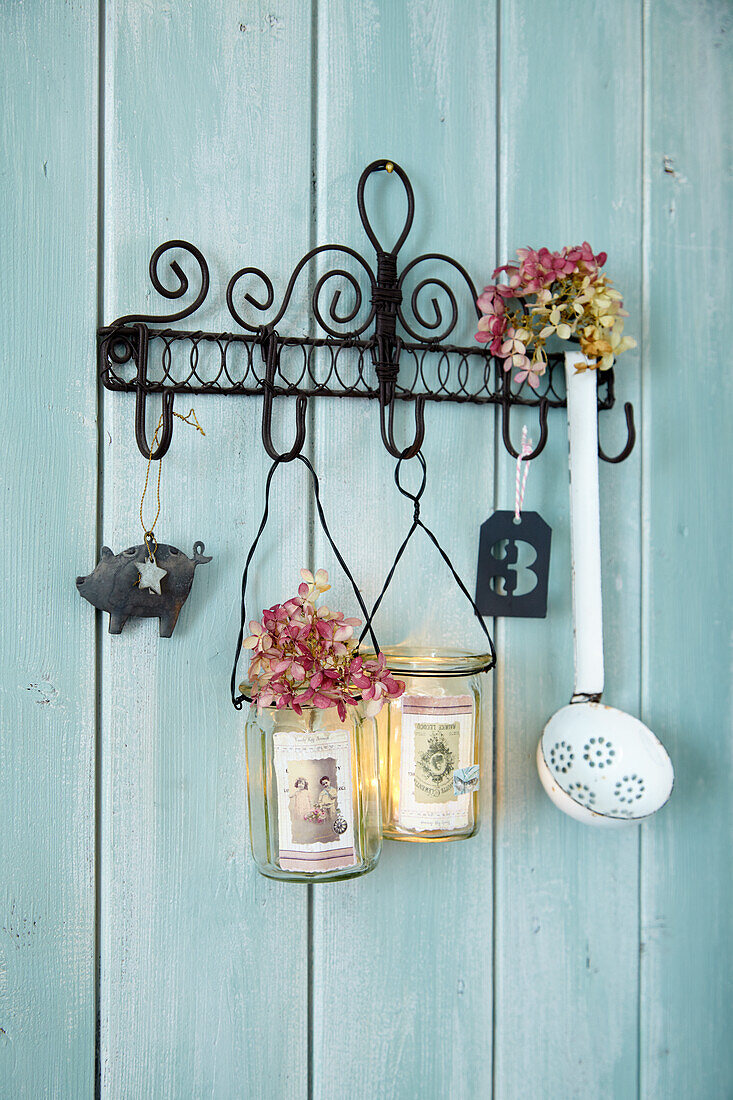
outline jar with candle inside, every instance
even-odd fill
[[[390,672],[383,657],[360,655],[353,630],[360,623],[315,602],[329,588],[327,572],[302,570],[298,595],[263,612],[261,621],[253,621],[243,647],[252,651],[248,682],[240,686],[244,697],[252,701],[245,730],[251,851],[258,868],[264,876],[284,880],[310,882],[349,878],[366,873],[377,864],[382,843],[378,743],[376,715],[389,699],[396,698],[405,687]]]
[[[475,835],[479,826],[480,751],[482,731],[482,673],[493,666],[493,654],[446,650],[399,647],[383,651],[389,671],[405,683],[404,693],[387,703],[378,717],[379,730],[383,829],[385,839],[419,842],[436,842],[463,839]]]
[[[293,881],[325,881],[348,878],[366,873],[376,866],[381,850],[381,818],[378,782],[378,749],[375,719],[364,715],[362,704],[349,708],[343,720],[336,709],[303,704],[299,714],[291,708],[251,704],[246,727],[247,778],[251,850],[259,871],[267,877]]]

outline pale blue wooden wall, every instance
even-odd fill
[[[100,4],[13,0],[2,5],[2,409],[4,532],[0,754],[0,1096],[87,1098],[157,1098],[615,1098],[722,1100],[733,1096],[731,885],[730,466],[730,6],[722,0],[281,0],[100,0]],[[239,265],[262,265],[280,289],[301,252],[319,240],[364,245],[353,198],[359,171],[385,154],[408,169],[419,206],[406,257],[428,249],[456,254],[480,282],[519,245],[588,240],[607,251],[640,346],[618,366],[618,392],[636,405],[640,444],[627,464],[602,469],[608,700],[643,716],[671,750],[678,776],[672,803],[643,829],[605,835],[563,818],[541,793],[532,756],[543,722],[568,698],[572,674],[565,426],[561,412],[551,416],[551,442],[530,473],[529,500],[554,526],[550,613],[545,621],[501,621],[495,629],[501,657],[486,707],[496,735],[484,745],[483,829],[474,841],[422,850],[388,843],[375,875],[320,889],[279,885],[258,877],[248,853],[241,721],[227,700],[240,568],[259,513],[265,460],[258,436],[259,401],[201,398],[195,404],[207,438],[178,425],[163,475],[162,537],[186,549],[201,537],[215,560],[202,570],[173,640],[159,642],[154,622],[131,623],[114,639],[73,589],[104,541],[117,550],[138,539],[137,508],[145,466],[133,444],[133,399],[95,389],[94,328],[124,312],[156,310],[145,274],[156,243],[178,235],[198,243],[212,264],[213,295],[197,326],[224,328],[223,285]],[[377,439],[376,408],[330,401],[311,412],[309,452],[322,475],[327,512],[368,597],[373,597],[412,514],[389,489],[391,466]],[[513,468],[487,409],[428,408],[426,513],[470,579],[481,520],[513,498]],[[480,640],[428,546],[416,545],[380,623],[381,635]],[[280,474],[273,523],[262,546],[254,600],[261,607],[288,592],[302,562],[336,568],[316,533],[297,469]],[[623,436],[619,410],[602,418],[602,441],[612,451]],[[277,426],[287,439],[294,412],[286,401]]]

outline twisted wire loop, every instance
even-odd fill
[[[398,283],[396,252],[385,252],[380,250],[377,254],[377,285],[373,288],[372,301],[376,317],[375,330],[375,343],[372,350],[372,355],[379,388],[380,430],[384,446],[393,457],[408,459],[418,453],[424,440],[424,394],[417,395],[415,401],[415,433],[412,443],[401,450],[396,442],[394,432],[394,397],[399,368],[402,344],[401,338],[396,335],[397,317],[401,300],[401,294]]]
[[[375,318],[375,331],[372,355],[378,387],[381,438],[386,449],[395,458],[410,458],[420,451],[424,438],[424,395],[415,395],[415,431],[412,443],[401,449],[396,443],[394,433],[394,397],[399,368],[402,341],[395,331],[402,297],[397,267],[397,256],[410,231],[414,216],[414,193],[408,177],[399,165],[385,160],[377,160],[368,165],[360,177],[357,188],[357,204],[363,227],[377,254],[377,274],[376,285],[372,284],[372,308]],[[365,196],[366,183],[370,176],[381,171],[395,173],[404,186],[407,202],[407,211],[403,226],[392,248],[386,249],[377,237],[366,209]]]
[[[357,206],[361,222],[369,240],[377,254],[389,251],[396,258],[410,231],[414,217],[414,193],[408,177],[399,164],[384,159],[380,159],[373,162],[364,169],[357,184]],[[366,210],[365,193],[366,183],[370,176],[383,171],[395,174],[403,184],[407,201],[407,210],[404,223],[392,249],[386,250],[377,237]]]
[[[367,620],[359,640],[362,642],[368,630],[372,631],[372,624],[407,547],[416,531],[421,528],[433,544],[449,569],[456,584],[471,606],[475,615],[488,642],[490,657],[480,671],[488,671],[496,665],[496,653],[492,637],[474,600],[435,534],[422,520],[420,502],[427,483],[427,466],[422,452],[418,452],[416,456],[421,468],[421,482],[416,492],[412,493],[401,484],[400,472],[404,459],[399,458],[395,468],[394,478],[398,491],[405,497],[413,502],[413,517],[411,526],[397,553]]]
[[[237,672],[247,624],[246,599],[250,566],[269,517],[270,491],[273,478],[276,471],[288,458],[276,457],[273,462],[268,473],[265,486],[265,502],[260,524],[248,552],[242,576],[241,592],[240,625],[230,683],[230,689],[233,706],[239,711],[245,702],[251,702],[251,696],[245,693],[237,694]],[[376,652],[380,651],[377,639],[371,625],[371,619],[366,605],[354,578],[332,536],[327,523],[320,495],[320,483],[314,467],[305,456],[299,454],[294,457],[305,466],[310,475],[315,499],[317,513],[321,527],[336,558],[351,586],[366,624],[364,633],[369,632],[372,643]]]
[[[510,379],[483,346],[432,345],[401,340],[399,372],[394,385],[394,399],[413,400],[420,394],[428,401],[485,404],[503,404],[537,408],[545,397],[549,408],[566,407],[562,354],[549,355],[548,367],[536,391],[525,385],[514,389]],[[259,334],[189,332],[170,329],[147,329],[148,368],[143,387],[147,394],[169,391],[193,394],[262,395],[264,382]],[[274,395],[338,396],[377,399],[379,394],[374,371],[375,338],[312,339],[278,335],[280,353],[274,379]],[[116,335],[127,344],[124,352],[108,339],[101,374],[106,389],[135,393],[138,379],[124,369],[130,361],[136,366],[139,335],[133,327]],[[613,382],[613,371],[603,371],[598,378],[598,410],[612,409],[615,399],[608,394]],[[291,374],[287,371],[297,354],[298,369]]]
[[[380,389],[391,400],[399,368],[399,346],[396,334],[396,324],[401,296],[398,286],[397,259],[394,253],[379,251],[377,255],[377,283],[372,289],[372,301],[373,311],[376,315],[375,336],[376,341],[372,351],[375,370]]]

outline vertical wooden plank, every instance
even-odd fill
[[[638,831],[604,833],[564,817],[543,794],[536,774],[535,749],[545,722],[572,694],[572,647],[566,418],[551,411],[549,445],[530,471],[526,505],[539,511],[554,529],[548,617],[542,621],[505,620],[499,631],[501,668],[497,731],[496,1095],[503,1098],[633,1096],[637,1088]],[[629,312],[628,331],[640,339],[641,131],[641,12],[637,0],[616,4],[610,20],[599,4],[506,0],[501,4],[500,123],[501,134],[500,249],[503,262],[524,245],[557,247],[586,240],[609,253],[608,270],[624,295]],[[601,467],[601,494],[607,701],[636,713],[639,705],[639,525],[640,449],[622,466]],[[628,352],[617,368],[619,397],[639,403],[639,354]],[[601,418],[601,441],[609,454],[621,450],[623,415],[615,411]],[[502,452],[498,461],[500,501],[505,508],[514,501],[514,465]],[[522,415],[513,415],[515,447],[521,437]],[[529,431],[537,439],[537,415],[529,414]]]
[[[91,1096],[94,1082],[94,807],[95,679],[94,614],[75,592],[74,577],[87,569],[95,553],[97,451],[94,343],[96,281],[97,25],[95,6],[3,4],[1,16],[3,191],[1,210],[3,257],[0,274],[5,360],[0,418],[4,443],[2,518],[8,549],[3,573],[0,750],[0,865],[3,871],[0,934],[0,1094],[4,1097]]]
[[[259,877],[249,855],[242,716],[234,713],[227,691],[238,626],[241,567],[261,513],[266,460],[259,437],[259,401],[204,397],[176,402],[179,413],[194,405],[207,438],[176,421],[171,449],[163,464],[163,509],[157,535],[190,553],[194,539],[203,539],[214,561],[201,568],[172,639],[159,639],[155,622],[129,622],[121,636],[107,639],[104,654],[102,998],[102,1094],[112,1097],[307,1095],[307,894]],[[179,3],[164,5],[120,1],[108,8],[105,253],[106,319],[131,311],[166,312],[147,282],[147,259],[154,246],[170,237],[191,239],[209,259],[213,278],[209,303],[185,324],[191,329],[230,330],[235,326],[223,303],[227,280],[241,265],[262,265],[281,289],[307,238],[310,215],[310,5],[284,0],[274,16],[265,3]],[[146,465],[134,446],[132,397],[106,395],[104,539],[117,551],[141,540],[138,512]],[[297,516],[304,487],[291,470],[279,477],[272,520],[258,560],[251,607],[271,605],[305,558],[307,532]]]
[[[647,204],[645,255],[644,492],[644,621],[643,717],[668,747],[676,769],[676,789],[667,810],[643,829],[642,854],[641,1096],[646,1097],[727,1097],[733,1094],[733,1058],[728,1034],[733,1002],[731,939],[731,735],[730,614],[733,598],[728,555],[733,536],[727,469],[719,463],[730,440],[730,413],[733,394],[725,347],[730,311],[724,273],[731,250],[731,8],[725,2],[691,5],[663,0],[646,6],[646,133],[644,170]]]
[[[329,888],[313,888],[313,1096],[390,1097],[486,1095],[491,1080],[492,966],[491,691],[488,684],[482,768],[482,830],[476,839],[455,844],[422,846],[387,842],[377,871],[360,880]],[[494,265],[495,9],[491,3],[414,1],[347,5],[325,0],[319,4],[317,219],[319,240],[343,242],[361,250],[373,266],[375,259],[358,220],[354,193],[361,170],[373,159],[392,156],[409,174],[416,193],[416,222],[400,256],[400,268],[421,252],[441,251],[454,255],[479,277]],[[394,462],[381,445],[377,403],[331,401],[316,406],[316,460],[336,538],[370,602],[374,600],[412,518],[412,505],[397,493],[392,480]],[[448,549],[458,570],[473,584],[479,526],[493,505],[493,415],[489,409],[432,405],[427,411],[426,455],[429,477],[422,513]],[[421,534],[403,561],[377,624],[380,640],[481,646],[483,634],[434,549]],[[404,199],[397,178],[384,175],[368,184],[367,203],[377,232],[389,246],[404,219]],[[335,591],[329,605],[353,607],[353,598],[317,531],[314,564],[331,568]],[[471,297],[463,293],[457,340],[470,342],[474,330]],[[407,441],[414,430],[413,409],[399,408],[396,433]],[[408,469],[404,480],[410,485],[417,475]]]

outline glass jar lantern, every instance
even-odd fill
[[[301,716],[289,708],[265,707],[258,713],[256,705],[251,705],[246,725],[247,778],[251,847],[254,860],[263,876],[284,880],[310,882],[350,878],[368,872],[376,865],[381,849],[381,820],[377,731],[375,719],[364,717],[362,706],[348,706],[345,721],[341,720],[335,707],[326,710],[304,705]]]
[[[403,696],[386,704],[379,716],[383,836],[394,840],[430,842],[462,839],[476,834],[479,825],[478,802],[482,688],[480,674],[492,665],[494,659],[488,654],[397,647],[383,651],[389,670],[406,684]]]

